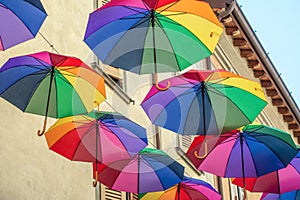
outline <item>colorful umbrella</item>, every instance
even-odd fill
[[[290,135],[289,134],[278,129],[258,124],[253,124],[242,127],[241,129],[232,131],[221,135],[219,140],[207,138],[208,148],[208,155],[203,159],[197,159],[197,153],[203,143],[197,143],[203,141],[203,139],[195,138],[194,142],[187,152],[187,156],[198,169],[223,177],[258,177],[272,172],[287,166],[296,155],[298,151]],[[244,186],[247,183],[243,183]]]
[[[295,190],[293,191],[281,194],[264,193],[261,198],[261,200],[300,200],[300,190]]]
[[[6,50],[11,47],[35,37],[44,21],[47,15],[45,10],[43,6],[39,0],[0,0],[0,51]]]
[[[250,191],[253,192],[279,193],[284,193],[289,192],[293,190],[299,190],[300,188],[300,151],[298,151],[298,153],[294,159],[284,168],[259,177],[257,178],[245,178],[244,182],[245,182],[246,187],[245,188]],[[235,178],[232,182],[237,185],[243,187],[243,179],[241,178]]]
[[[103,63],[139,74],[159,73],[160,72],[172,72],[182,70],[212,54],[217,43],[223,31],[223,27],[213,12],[208,3],[196,0],[121,0],[123,1],[113,0],[89,15],[89,20],[84,39],[86,43],[94,52],[99,57]]]
[[[138,193],[142,193],[160,191],[165,190],[173,186],[183,180],[184,167],[168,156],[167,154],[160,150],[146,148],[142,150],[135,156],[133,158],[121,160],[114,162],[108,165],[101,164],[93,165],[94,171],[94,175],[95,179],[99,181],[111,189],[129,192]],[[96,171],[98,166],[98,173]]]
[[[71,160],[77,161],[92,162],[98,163],[99,162],[107,164],[122,159],[128,159],[135,155],[147,145],[147,139],[146,130],[142,127],[123,116],[118,113],[112,112],[101,112],[93,111],[88,114],[68,117],[60,119],[52,126],[49,129],[45,134],[48,145],[51,150]]]
[[[9,59],[0,69],[0,96],[10,102],[21,110],[25,112],[37,114],[45,116],[43,131],[37,134],[42,135],[46,127],[47,117],[60,118],[79,114],[88,113],[96,107],[95,100],[99,103],[105,100],[104,78],[98,74],[78,58],[64,56],[47,52],[42,52],[38,53]]]
[[[208,183],[201,180],[196,179],[192,178],[185,178],[183,181],[165,191],[161,192],[157,192],[141,194],[139,195],[139,199],[142,200],[172,200],[170,199],[179,200],[198,200],[196,199],[203,200],[221,200],[221,195]]]
[[[161,85],[166,85],[167,82],[171,82],[170,87],[167,91],[159,91],[156,87],[152,87],[143,101],[141,105],[153,124],[157,125],[178,133],[185,135],[217,135],[235,129],[252,122],[267,104],[264,94],[259,84],[242,77],[223,70],[211,70],[205,71],[191,70],[183,74],[160,82]]]

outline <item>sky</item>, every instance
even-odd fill
[[[298,106],[300,108],[300,63],[299,61],[300,53],[300,0],[287,0],[283,1],[279,0],[237,0],[238,3],[250,24],[260,41],[276,69],[277,70]]]

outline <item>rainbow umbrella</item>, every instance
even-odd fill
[[[39,0],[0,0],[0,51],[6,50],[11,47],[35,37],[44,21],[47,15],[45,10],[43,6]]]
[[[105,96],[104,78],[97,73],[79,59],[77,58],[45,52],[42,52],[33,54],[11,58],[0,69],[0,96],[14,105],[24,112],[32,113],[45,116],[44,124],[42,132],[37,132],[41,136],[45,131],[48,116],[58,118],[80,114],[87,113],[93,110],[96,106],[95,101],[99,103],[105,100]]]
[[[139,194],[139,199],[142,200],[172,200],[170,199],[179,200],[194,200],[198,199],[205,200],[221,200],[221,195],[208,183],[204,181],[192,178],[185,177],[185,179],[176,185],[172,187],[165,191],[160,192],[156,192],[141,194]]]
[[[99,162],[107,164],[122,159],[129,159],[145,147],[147,146],[147,138],[146,131],[144,128],[118,113],[112,112],[105,112],[93,111],[85,115],[80,115],[68,117],[60,119],[52,126],[49,129],[45,134],[48,145],[51,150],[71,160],[77,161],[92,162],[98,163]]]
[[[141,104],[141,105],[153,124],[160,126],[180,134],[187,135],[217,135],[235,129],[253,122],[256,117],[267,104],[264,94],[261,87],[258,83],[249,80],[245,78],[223,70],[209,70],[205,71],[191,70],[183,74],[160,82],[161,85],[165,85],[170,81],[170,88],[166,91],[161,91],[153,86]]]
[[[299,190],[300,188],[300,151],[298,151],[298,153],[294,159],[284,168],[270,173],[256,178],[245,178],[244,182],[245,182],[246,187],[245,188],[250,191],[253,192],[279,193],[280,194],[289,192],[293,190]],[[243,179],[241,178],[236,178],[234,179],[233,179],[232,183],[237,185],[243,187]]]
[[[160,191],[165,190],[175,185],[183,180],[184,167],[174,160],[161,150],[145,148],[132,158],[128,159],[121,160],[111,163],[107,165],[103,164],[93,164],[93,168],[94,174],[95,179],[99,181],[108,187],[115,190],[137,193],[142,193]]]
[[[172,72],[182,70],[212,54],[216,46],[223,31],[223,27],[210,7],[208,3],[196,0],[124,0],[113,0],[92,13],[90,15],[84,39],[85,42],[100,59],[103,63],[139,74],[145,74],[165,72]],[[162,89],[157,83],[157,87]]]
[[[224,139],[213,139],[207,138],[208,148],[207,157],[199,159],[198,154],[198,150],[201,149],[203,139],[195,138],[191,148],[188,149],[187,156],[198,169],[223,177],[238,177],[242,178],[243,182],[242,184],[244,188],[247,187],[246,178],[250,177],[251,178],[259,177],[283,168],[287,166],[296,155],[298,151],[292,139],[291,135],[278,129],[259,124],[250,124],[239,129],[220,135],[219,137]],[[211,141],[214,144],[210,144]]]
[[[207,143],[213,148],[208,148],[208,155],[202,159],[197,159],[197,150],[201,149],[203,139],[196,137],[191,146],[188,150],[186,154],[196,167],[201,170],[223,177],[258,177],[286,167],[296,155],[298,152],[297,148],[294,143],[291,135],[278,129],[260,124],[250,124],[239,129],[220,135],[218,140],[207,138]],[[210,142],[214,143],[210,145]]]
[[[281,194],[264,193],[263,194],[261,198],[261,200],[300,200],[300,190],[295,190],[293,191]]]

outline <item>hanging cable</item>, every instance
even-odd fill
[[[55,51],[58,55],[59,53],[57,49],[56,49],[52,43],[48,40],[46,38],[40,31],[39,33],[45,41],[49,44],[50,48],[52,48],[52,52]]]

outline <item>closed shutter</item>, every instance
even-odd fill
[[[102,0],[102,6],[109,2],[111,0]]]
[[[185,148],[189,148],[192,142],[192,138],[193,140],[192,136],[188,135],[183,135],[182,138],[181,142],[182,140],[182,146]]]
[[[131,193],[130,196],[130,200],[138,200],[138,195],[133,193]]]
[[[106,187],[105,186],[104,192],[105,190],[104,199],[107,200],[122,200],[122,192],[110,189]]]

